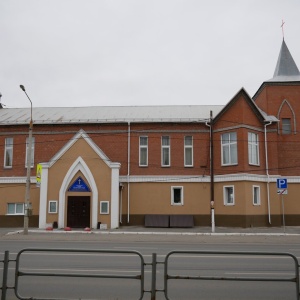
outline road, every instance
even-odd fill
[[[164,236],[130,235],[126,236],[114,235],[105,236],[79,235],[51,235],[33,234],[28,236],[19,236],[1,237],[0,242],[0,252],[2,257],[5,250],[10,250],[10,258],[15,258],[18,252],[24,248],[69,249],[75,249],[127,251],[132,250],[140,252],[145,260],[145,290],[151,290],[151,267],[152,253],[157,253],[157,290],[163,290],[164,267],[162,263],[169,252],[174,250],[187,251],[241,251],[286,252],[293,253],[300,261],[300,237],[276,236],[243,237],[179,236]],[[191,254],[181,253],[171,256],[168,265],[168,275],[236,277],[262,277],[289,278],[293,275],[294,267],[292,259],[278,256],[271,257],[244,255],[246,256],[231,255]],[[119,255],[112,253],[87,253],[32,252],[21,254],[20,271],[27,272],[86,274],[92,276],[96,274],[136,276],[140,274],[141,260],[139,256],[126,253]],[[111,279],[81,278],[21,276],[19,280],[18,293],[25,297],[53,298],[116,299],[138,299],[141,291],[140,281],[129,279]],[[287,299],[296,299],[295,283],[267,282],[260,282],[196,280],[168,280],[168,297],[173,300],[186,299],[262,299],[266,300]],[[15,265],[12,261],[9,270],[9,285],[13,286]],[[165,299],[163,292],[157,292],[157,299]],[[16,299],[13,293],[9,291],[7,299]],[[151,299],[150,294],[146,292],[143,299]]]

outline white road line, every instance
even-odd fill
[[[277,276],[281,275],[292,276],[296,274],[289,272],[225,272],[225,274],[230,275],[274,275],[272,276],[279,275]]]
[[[94,270],[88,269],[57,269],[55,268],[51,269],[41,268],[43,269],[25,268],[20,268],[19,271],[24,272],[80,272],[89,272],[93,273],[100,272],[106,272],[106,276],[107,275],[110,273],[135,273],[138,275],[140,274],[140,270],[123,270],[103,269],[92,269]],[[147,273],[151,273],[152,271],[148,270],[150,271],[145,270],[144,272]],[[14,268],[10,268],[8,269],[13,271],[16,269]],[[156,273],[160,273],[159,271]],[[2,269],[1,267],[0,270]]]

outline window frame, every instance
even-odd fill
[[[229,132],[221,134],[221,165],[223,166],[238,165],[238,156],[237,137],[237,132]],[[228,161],[230,162],[226,163],[224,161],[225,157],[224,156],[224,149],[227,148],[228,148]],[[232,162],[232,152],[234,155],[234,150],[236,153],[236,161],[234,162]],[[229,135],[228,142],[225,143],[225,139],[224,137],[225,135]],[[231,135],[235,134],[235,139],[233,142]]]
[[[13,164],[13,137],[7,137],[6,139],[5,137],[5,141],[4,158],[4,168],[8,169],[12,168]],[[10,153],[11,155],[11,165],[7,165],[7,154]],[[8,143],[8,140],[11,140],[11,144]]]
[[[256,133],[252,132],[248,132],[248,161],[249,165],[254,165],[258,166],[260,165],[259,148],[259,135]],[[256,155],[257,161],[253,161],[253,154],[255,151]],[[253,141],[252,137],[255,136],[257,140]]]
[[[35,148],[35,137],[32,137],[32,141],[31,154],[31,166],[29,167],[34,168],[34,164]],[[25,168],[27,168],[27,155],[28,151],[29,137],[26,137],[26,149],[25,164]]]
[[[254,185],[252,187],[253,204],[255,206],[260,206],[261,204],[261,197],[260,186]],[[257,203],[255,200],[255,195],[259,196],[257,197]],[[255,190],[258,190],[258,192],[256,195]]]
[[[171,205],[174,206],[183,206],[184,204],[184,191],[183,186],[171,186]],[[174,190],[180,190],[180,201],[179,203],[175,202],[175,195]]]
[[[25,204],[21,202],[17,202],[13,203],[7,203],[7,208],[6,215],[12,216],[17,215],[24,215],[25,211]],[[14,205],[14,213],[9,213],[9,208],[8,210],[9,205]],[[22,205],[22,213],[17,213],[17,207],[18,205]]]
[[[170,136],[162,136],[161,139],[161,166],[164,167],[170,167],[171,165],[171,153],[170,140]],[[168,164],[164,164],[165,159],[165,151],[163,150],[167,150],[168,156]],[[168,139],[168,145],[164,145],[163,141],[165,137],[166,138]]]
[[[148,165],[148,136],[140,136],[139,139],[139,166],[142,167],[147,167]],[[146,152],[146,161],[143,165],[142,160],[142,150],[145,150]],[[146,145],[142,145],[141,143],[141,139],[144,139],[142,138],[146,139],[147,144]]]
[[[105,201],[107,200],[103,201],[100,201],[100,214],[109,215],[110,213],[110,208],[109,201]],[[107,210],[105,211],[103,211],[102,206],[102,204],[107,204]]]
[[[184,136],[184,167],[192,167],[194,166],[193,163],[194,162],[193,157],[193,136]],[[187,161],[187,151],[191,150],[189,151],[191,151],[191,164],[188,164]],[[186,140],[187,138],[191,138],[191,145],[187,145]]]
[[[57,214],[58,212],[58,201],[56,200],[50,200],[48,204],[48,213],[51,214]],[[51,211],[51,204],[55,204],[55,211]]]
[[[235,198],[234,185],[226,185],[228,186],[223,186],[223,197],[224,205],[227,206],[234,206],[235,204]],[[228,200],[228,196],[229,194],[227,193],[228,189],[232,189],[232,202],[229,202]]]

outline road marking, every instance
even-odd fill
[[[98,272],[107,272],[106,274],[107,276],[108,272],[113,273],[136,273],[137,275],[141,274],[140,270],[123,270],[103,269],[60,269],[53,268],[53,269],[44,268],[40,269],[28,268],[20,268],[19,271],[24,272],[45,272],[49,271],[56,272],[93,272],[93,273]],[[150,273],[153,271],[149,270],[144,270],[145,273]],[[9,270],[15,271],[15,268],[9,268]],[[160,273],[158,270],[157,273]],[[0,268],[0,270],[2,269],[4,268]]]
[[[230,275],[279,275],[277,276],[282,275],[291,276],[295,275],[295,273],[287,272],[265,272],[261,271],[263,272],[225,272],[225,274]]]

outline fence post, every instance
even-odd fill
[[[7,284],[8,265],[9,263],[9,251],[5,251],[4,255],[3,268],[3,274],[2,287],[1,300],[6,300]]]
[[[151,291],[151,300],[155,300],[156,298],[156,273],[157,259],[157,255],[156,253],[152,253],[152,274]]]

